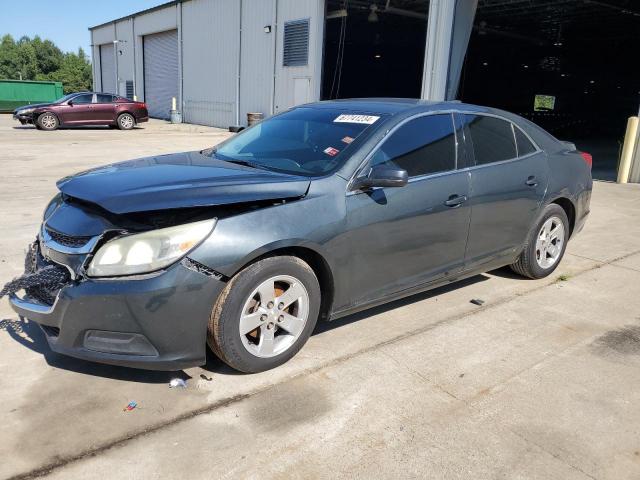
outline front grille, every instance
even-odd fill
[[[57,243],[66,247],[73,248],[79,248],[84,246],[90,241],[92,237],[80,236],[70,236],[47,228],[46,230],[49,236]]]
[[[25,260],[25,274],[33,274],[38,272],[45,268],[54,268],[58,273],[50,272],[51,276],[56,275],[62,278],[68,278],[68,272],[66,268],[53,262],[50,262],[41,255],[37,242],[30,247]],[[38,285],[26,287],[25,291],[29,297],[45,305],[52,306],[59,292],[66,284],[58,284],[56,285]]]

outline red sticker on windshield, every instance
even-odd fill
[[[325,155],[326,154],[332,156],[332,157],[337,155],[339,152],[339,150],[333,147],[329,147],[324,150]]]

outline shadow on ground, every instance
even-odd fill
[[[174,378],[181,378],[185,380],[192,378],[183,371],[154,371],[107,365],[90,362],[55,353],[49,347],[44,334],[37,323],[24,319],[2,319],[0,323],[0,331],[6,331],[10,337],[25,347],[37,353],[42,354],[49,366],[82,374],[127,381],[145,383],[167,383]]]
[[[50,349],[44,334],[37,323],[21,318],[17,320],[7,319],[0,321],[0,331],[6,331],[11,338],[25,347],[44,356],[48,365],[57,368],[82,374],[127,381],[145,383],[166,383],[175,377],[187,380],[191,378],[185,371],[158,371],[146,370],[100,364],[58,354]],[[312,334],[319,335],[332,330],[364,319],[371,316],[376,315],[461,288],[485,281],[490,278],[485,275],[478,275],[468,279],[414,295],[329,322],[320,322]],[[225,375],[243,375],[235,370],[228,366],[207,348],[207,355],[206,364],[201,367],[205,371]]]

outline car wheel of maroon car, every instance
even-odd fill
[[[51,131],[56,130],[59,126],[59,121],[56,115],[50,112],[45,112],[38,117],[37,121],[37,125],[43,130]]]
[[[120,129],[123,130],[128,130],[132,129],[135,125],[135,120],[133,116],[131,114],[127,113],[122,113],[124,114],[119,115],[117,120],[117,124]]]

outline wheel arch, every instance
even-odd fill
[[[132,116],[134,120],[134,123],[137,124],[137,118],[134,112],[133,112],[129,110],[125,110],[117,112],[115,121],[117,122],[119,117],[124,114],[128,114]]]
[[[574,230],[576,218],[576,208],[573,202],[567,197],[559,196],[550,201],[549,204],[556,204],[560,206],[565,212],[569,221],[569,239],[572,235]]]
[[[297,257],[309,264],[318,279],[322,295],[321,300],[320,315],[319,319],[324,320],[328,319],[333,304],[335,288],[334,277],[332,269],[324,254],[321,251],[321,247],[309,243],[277,242],[277,243],[261,248],[244,258],[241,265],[236,267],[230,277],[234,276],[240,271],[252,264],[265,258],[277,256],[284,256],[288,255]]]
[[[61,120],[60,116],[55,112],[51,110],[43,110],[43,111],[35,113],[34,114],[32,118],[33,118],[34,123],[38,121],[41,116],[47,113],[49,113],[55,116],[58,122],[59,127],[63,123]]]

